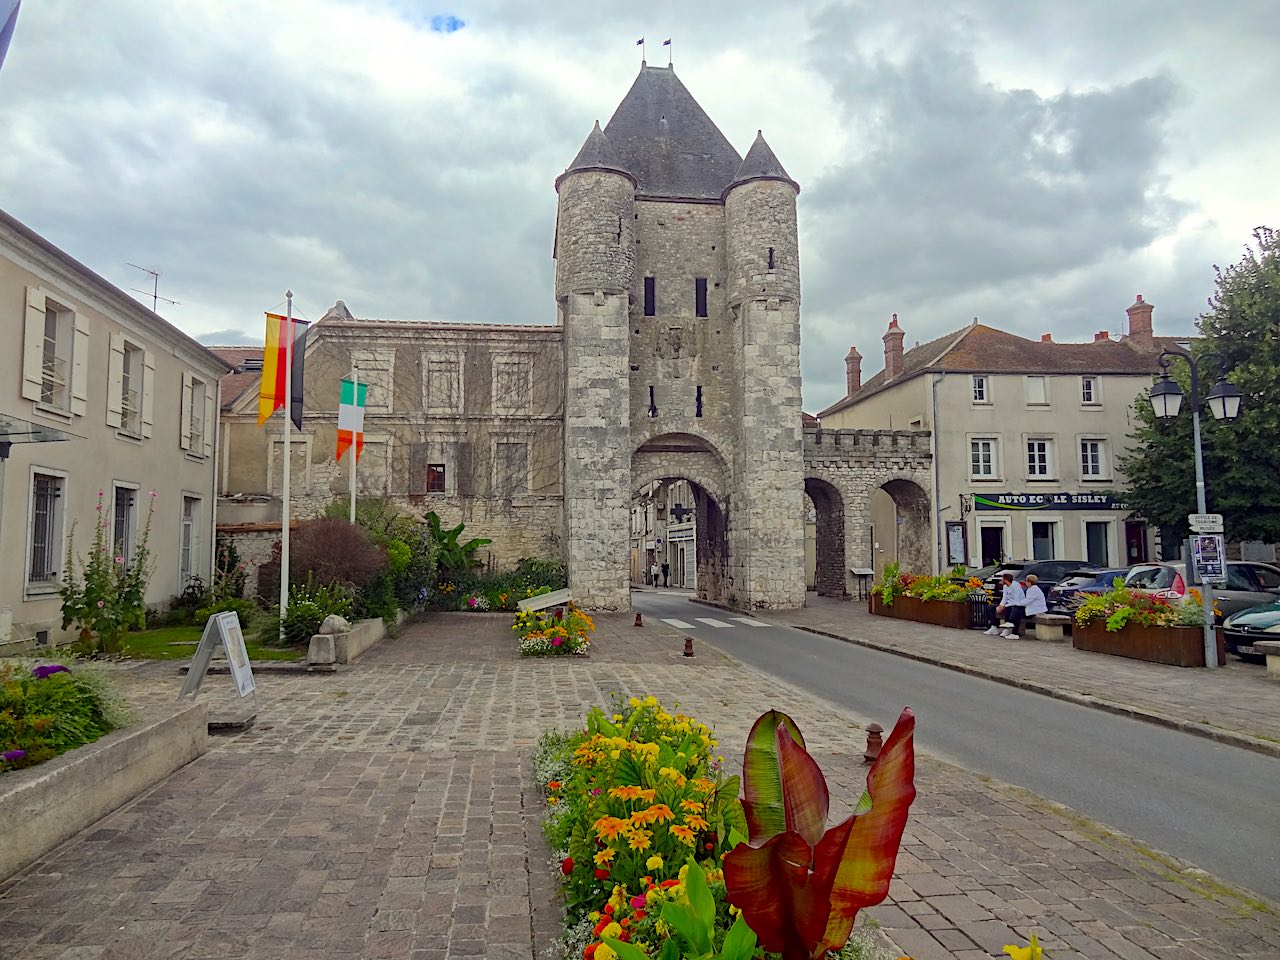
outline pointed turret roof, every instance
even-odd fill
[[[576,156],[557,181],[557,187],[562,178],[569,173],[588,170],[602,170],[615,171],[626,175],[634,181],[634,177],[624,166],[618,156],[617,152],[601,128],[598,119]]]
[[[637,178],[637,195],[669,199],[719,199],[741,163],[740,156],[670,68],[644,66],[603,131],[625,168]]]
[[[725,187],[725,192],[738,184],[754,180],[779,180],[790,184],[799,192],[799,185],[789,176],[764,138],[760,129],[756,138],[735,174],[734,179]]]

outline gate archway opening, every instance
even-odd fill
[[[872,527],[874,531],[874,567],[878,577],[886,564],[897,562],[904,572],[928,573],[933,569],[933,549],[930,500],[927,493],[920,485],[909,479],[897,478],[886,481],[871,496]]]
[[[805,493],[813,508],[814,525],[813,554],[814,589],[820,596],[843,597],[846,592],[845,515],[843,498],[835,486],[824,480],[810,477],[805,479]]]

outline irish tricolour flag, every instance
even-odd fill
[[[339,461],[348,448],[354,446],[357,463],[362,452],[364,440],[364,414],[367,385],[344,379],[341,383],[337,438],[336,457]]]

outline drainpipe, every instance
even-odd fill
[[[944,531],[941,513],[941,497],[939,471],[938,442],[938,385],[946,373],[934,373],[932,380],[932,407],[930,437],[930,446],[932,461],[933,485],[933,511],[935,522],[934,565],[936,573],[941,573],[942,558],[946,555],[943,549]]]

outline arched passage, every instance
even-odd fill
[[[928,572],[932,570],[933,559],[929,496],[920,485],[909,479],[895,478],[885,482],[879,488],[891,503],[892,517],[893,557],[904,571],[919,572]]]
[[[805,479],[805,491],[813,505],[815,513],[815,588],[817,593],[824,596],[841,597],[845,595],[845,515],[843,498],[838,490],[828,481],[810,477]]]

